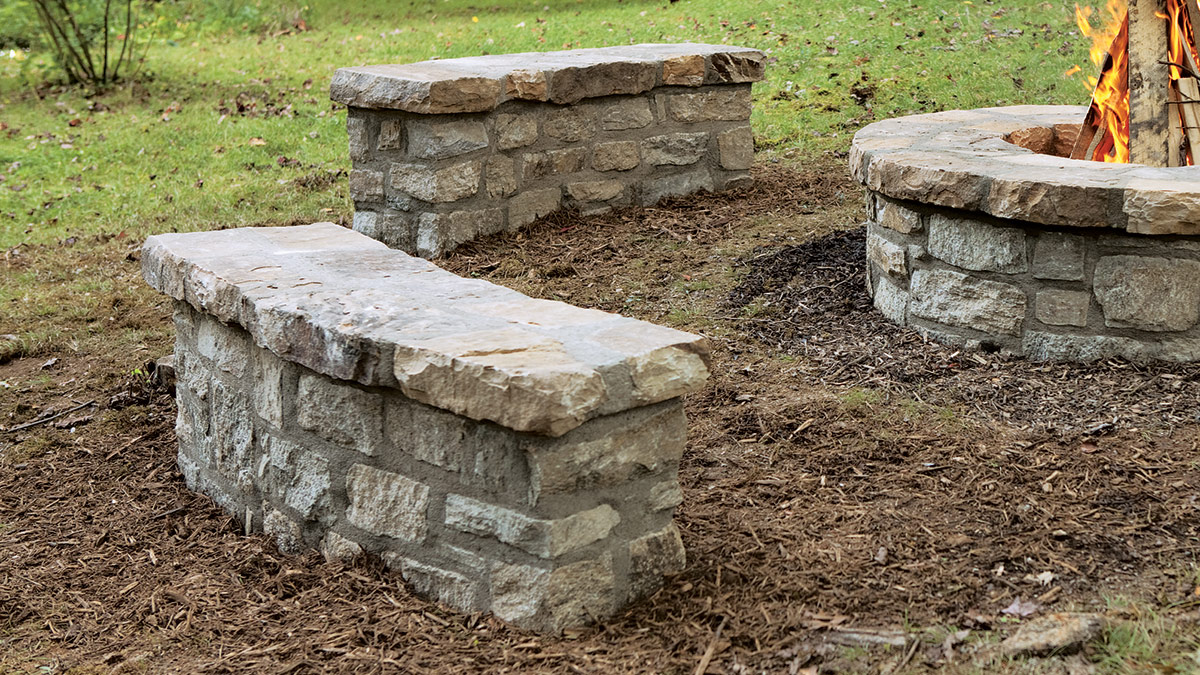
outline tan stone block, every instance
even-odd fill
[[[538,101],[548,101],[548,85],[545,73],[539,70],[514,70],[509,73],[505,81],[505,90],[507,98]]]
[[[411,542],[424,541],[428,531],[427,514],[430,495],[429,487],[402,475],[361,464],[354,464],[346,473],[346,493],[349,503],[346,513],[346,520],[351,524],[373,535],[390,537]]]
[[[354,169],[350,172],[348,181],[351,198],[355,201],[374,201],[381,200],[384,196],[384,179],[383,172],[358,169]]]
[[[730,170],[743,170],[750,169],[753,163],[754,155],[754,140],[751,127],[745,126],[728,130],[718,134],[718,148],[721,167]]]
[[[514,115],[510,114],[501,114],[496,116],[494,128],[497,148],[501,150],[508,150],[526,146],[536,142],[538,137],[537,120],[535,116],[531,114]]]
[[[1087,325],[1088,312],[1091,299],[1090,293],[1057,289],[1046,289],[1038,291],[1035,297],[1035,316],[1037,320],[1047,325],[1083,327]]]
[[[384,119],[380,125],[380,131],[377,143],[377,149],[382,151],[403,149],[404,133],[404,125],[402,120],[394,119]]]
[[[703,85],[705,74],[705,58],[699,54],[689,54],[665,59],[663,63],[663,84],[675,86],[687,86],[696,87]]]
[[[588,106],[571,106],[557,109],[547,113],[543,124],[543,128],[546,134],[565,143],[571,143],[593,137],[596,131],[596,121],[594,111]]]
[[[502,155],[497,155],[489,158],[485,167],[485,174],[486,190],[489,197],[496,198],[507,197],[516,192],[518,186],[515,171],[514,160]]]
[[[614,141],[616,142],[600,143],[594,147],[592,165],[596,171],[629,170],[635,168],[640,164],[640,158],[637,141]]]
[[[1200,318],[1200,262],[1186,259],[1118,255],[1103,257],[1097,262],[1093,277],[1094,292],[1105,316],[1105,324],[1110,327],[1125,327],[1157,332],[1184,331],[1195,325]]]
[[[674,94],[669,97],[668,106],[672,118],[681,122],[692,123],[710,121],[740,121],[749,119],[751,112],[751,94],[748,85],[737,87],[720,87],[693,93]]]
[[[391,188],[423,201],[435,203],[453,202],[476,194],[480,185],[482,174],[482,162],[471,161],[435,170],[424,164],[403,164],[395,163],[390,166],[390,180]]]
[[[574,199],[581,202],[598,201],[606,201],[620,196],[624,190],[624,184],[615,180],[604,180],[600,181],[589,181],[566,184],[567,193]]]

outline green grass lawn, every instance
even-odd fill
[[[1046,2],[825,0],[783,4],[732,0],[530,2],[513,0],[483,4],[460,1],[339,3],[314,0],[307,7],[276,9],[211,0],[190,9],[166,4],[140,81],[89,99],[83,91],[43,86],[25,76],[47,57],[34,51],[19,61],[4,53],[0,66],[0,248],[120,231],[138,239],[156,232],[344,218],[352,211],[342,172],[348,168],[343,111],[327,99],[327,85],[336,67],[496,53],[551,50],[646,42],[714,42],[756,47],[769,53],[767,80],[755,87],[754,127],[759,149],[799,162],[825,153],[845,151],[855,130],[876,119],[936,110],[1025,103],[1084,103],[1087,95],[1080,76],[1064,77],[1069,66],[1085,61],[1085,48],[1073,21],[1073,2]],[[226,27],[249,10],[257,11],[261,30]],[[276,34],[298,18],[304,18],[308,31]]]

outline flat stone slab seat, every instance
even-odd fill
[[[1038,359],[1088,361],[1116,356],[1139,360],[1194,361],[1200,359],[1200,167],[1159,168],[1068,159],[1059,155],[1069,152],[1087,108],[1069,106],[1016,106],[923,114],[869,124],[855,135],[850,154],[851,174],[868,189],[868,283],[876,307],[897,324],[908,325],[943,342],[1006,351]]]
[[[671,515],[682,497],[676,474],[687,431],[680,397],[701,387],[707,377],[708,345],[701,337],[619,316],[528,297],[481,280],[465,279],[332,223],[150,236],[143,249],[143,275],[152,286],[175,300],[179,465],[190,488],[207,494],[251,528],[272,534],[284,552],[318,547],[330,558],[348,558],[364,551],[379,554],[422,594],[465,612],[486,611],[520,626],[548,632],[604,617],[661,586],[664,575],[681,571],[685,555]]]
[[[649,44],[554,52],[480,56],[400,65],[381,65],[338,69],[331,84],[331,99],[348,106],[347,126],[352,163],[350,186],[355,205],[355,229],[394,247],[429,258],[477,237],[518,228],[564,207],[592,214],[620,205],[651,204],[664,197],[731,188],[748,183],[754,148],[750,125],[751,83],[763,79],[765,59],[760,51],[734,46],[686,44]]]

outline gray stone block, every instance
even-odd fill
[[[1097,263],[1093,278],[1094,292],[1104,314],[1106,325],[1110,327],[1125,327],[1156,332],[1183,331],[1195,325],[1200,317],[1200,262],[1186,259],[1118,255],[1103,257]]]
[[[526,191],[516,195],[509,200],[508,225],[509,229],[515,229],[557,211],[561,204],[561,190],[557,188]]]
[[[582,169],[586,160],[587,151],[584,147],[553,150],[539,153],[527,153],[522,156],[522,173],[524,181],[529,181],[553,175],[576,173]]]
[[[429,487],[402,475],[361,464],[354,464],[347,473],[346,487],[349,504],[346,514],[347,522],[372,535],[389,537],[410,542],[424,541],[428,531],[427,513],[430,499]]]
[[[605,104],[601,104],[598,114],[600,128],[606,131],[615,131],[633,129],[638,129],[648,126],[653,120],[653,115],[651,111],[648,99],[641,97],[635,98],[617,99]]]
[[[446,496],[445,509],[445,522],[447,526],[468,533],[493,538],[531,554],[548,559],[557,558],[606,538],[622,519],[616,510],[606,504],[559,519],[550,520],[531,517],[513,510],[455,494]]]
[[[425,164],[392,164],[390,168],[391,188],[426,202],[437,203],[453,202],[476,194],[479,188],[482,174],[482,163],[478,161],[470,161],[435,170]]]
[[[867,239],[867,256],[868,260],[878,266],[881,272],[898,277],[908,277],[908,268],[905,248],[889,241],[879,234],[869,233]]]
[[[569,106],[550,110],[543,121],[543,131],[550,137],[566,143],[572,143],[591,138],[595,135],[597,125],[594,110],[586,106]]]
[[[714,121],[741,121],[749,119],[751,111],[751,94],[749,85],[732,87],[715,87],[701,92],[673,94],[669,97],[668,106],[672,119],[680,122],[691,123]]]
[[[1026,296],[1021,289],[1013,285],[974,278],[961,273],[943,270],[917,270],[912,276],[910,288],[911,300],[908,313],[921,318],[953,326],[958,326],[994,334],[1020,336],[1025,314]]]
[[[498,562],[492,569],[492,611],[499,618],[527,628],[557,633],[568,627],[583,625],[596,619],[610,616],[616,608],[615,595],[616,583],[611,556],[607,554],[598,560],[583,561],[552,570]]]
[[[1021,229],[1009,227],[998,227],[975,220],[951,218],[941,214],[934,214],[929,218],[928,250],[931,255],[955,266],[974,271],[991,271],[1013,274],[1028,272],[1025,249],[1025,234]]]
[[[1080,236],[1049,232],[1045,232],[1038,235],[1034,243],[1032,273],[1035,278],[1075,281],[1084,280],[1085,268],[1085,241]]]
[[[347,128],[349,144],[349,154],[352,161],[358,162],[367,160],[370,155],[370,150],[368,138],[368,123],[364,118],[354,113],[349,113],[347,120]]]
[[[530,145],[538,140],[538,124],[536,116],[532,114],[513,115],[509,114],[500,114],[495,117],[496,146],[500,150],[510,150]]]
[[[573,199],[581,202],[606,201],[617,198],[624,193],[625,187],[622,182],[615,180],[601,180],[599,181],[585,181],[566,184],[567,194]]]
[[[377,145],[377,149],[381,151],[395,151],[403,149],[405,136],[404,131],[404,121],[399,119],[384,119],[380,124],[380,131]]]
[[[920,214],[903,206],[876,196],[876,215],[878,224],[882,226],[904,234],[910,234],[919,232],[923,230],[922,218]]]
[[[417,254],[426,257],[433,257],[450,250],[465,242],[479,237],[498,232],[504,229],[504,212],[498,208],[457,211],[449,213],[422,213],[418,219],[416,249]]]
[[[686,195],[702,191],[711,191],[715,189],[711,175],[706,169],[696,169],[688,172],[646,179],[639,184],[640,203],[644,205],[653,205],[665,197]]]
[[[378,201],[384,199],[384,176],[382,172],[356,169],[349,173],[349,188],[351,197],[355,202],[364,201]]]
[[[485,168],[486,191],[489,197],[496,198],[508,197],[515,193],[518,188],[514,162],[511,158],[500,155],[496,155],[488,159]]]
[[[1087,325],[1088,312],[1091,299],[1090,294],[1086,292],[1072,291],[1057,289],[1045,289],[1037,292],[1035,299],[1035,318],[1046,325],[1083,327]]]
[[[717,137],[720,164],[722,168],[730,170],[745,170],[752,168],[754,156],[754,140],[751,126],[742,126],[719,133]]]
[[[632,541],[629,545],[630,569],[630,594],[632,598],[640,598],[648,596],[662,586],[665,575],[673,575],[682,572],[686,565],[686,555],[679,532],[674,523],[670,523],[659,532],[648,534]]]
[[[419,595],[433,599],[461,612],[474,612],[484,608],[481,604],[480,597],[482,590],[478,581],[457,572],[421,562],[392,552],[382,554],[382,558],[389,567],[400,571],[401,575]]]
[[[419,159],[442,159],[457,156],[488,147],[488,137],[483,123],[476,119],[436,119],[428,121],[413,121],[408,124],[407,154],[411,157]]]
[[[300,427],[332,442],[369,456],[375,454],[380,434],[379,428],[382,410],[382,402],[379,396],[345,384],[338,384],[331,380],[314,374],[303,374],[299,380],[296,405],[297,413],[297,423]]]
[[[204,318],[196,325],[196,344],[197,352],[206,358],[220,371],[239,377],[245,374],[250,358],[248,339],[244,331],[224,324],[211,318]]]

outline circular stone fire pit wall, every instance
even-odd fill
[[[1200,167],[1166,169],[1066,159],[1086,108],[1058,106],[1025,106],[927,114],[869,124],[855,136],[851,152],[851,172],[867,189],[868,237],[868,288],[878,309],[896,323],[910,326],[939,341],[987,350],[1002,350],[1036,359],[1085,361],[1108,357],[1193,361],[1200,357]]]

